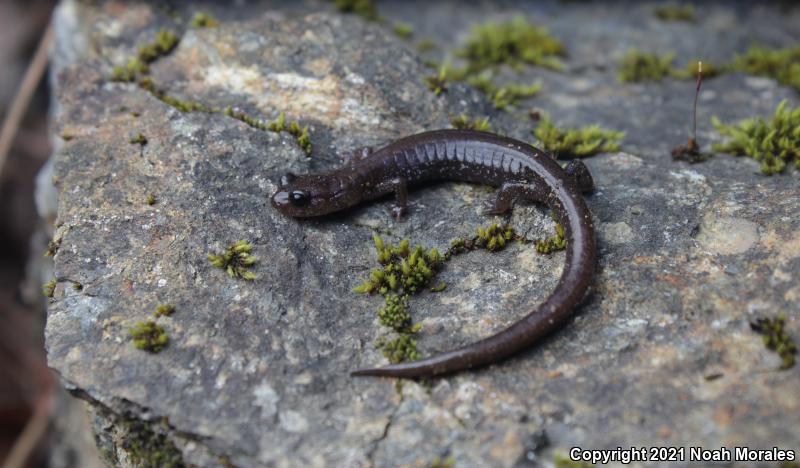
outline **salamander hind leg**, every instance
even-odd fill
[[[512,209],[515,201],[520,199],[537,200],[541,199],[541,195],[538,192],[535,186],[529,183],[519,182],[506,182],[500,188],[493,203],[490,203],[484,213],[488,215],[497,215],[506,213]]]
[[[573,158],[569,163],[565,169],[567,175],[575,181],[579,190],[584,193],[588,193],[594,191],[594,182],[590,172],[589,172],[588,167],[581,161]]]
[[[405,216],[408,212],[408,199],[407,180],[404,178],[396,178],[390,182],[395,195],[395,203],[392,207],[391,211],[392,215],[395,219],[399,219]]]

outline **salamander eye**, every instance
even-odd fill
[[[306,206],[310,201],[310,195],[307,191],[299,190],[295,190],[290,193],[289,198],[290,202],[295,206],[300,207]]]

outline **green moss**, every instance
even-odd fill
[[[157,318],[163,316],[170,316],[174,313],[176,309],[175,305],[171,304],[162,304],[157,307],[153,317]]]
[[[120,66],[116,66],[112,68],[111,81],[120,82],[132,82],[136,80],[136,73],[130,70],[125,67]]]
[[[138,49],[138,59],[145,64],[151,63],[163,56],[168,54],[177,46],[179,39],[177,35],[171,31],[163,29],[156,33],[154,40],[152,42],[141,45]]]
[[[192,18],[190,23],[191,27],[196,28],[212,28],[218,26],[218,22],[215,18],[208,14],[203,12],[196,12]]]
[[[697,59],[695,59],[688,62],[685,68],[673,70],[671,74],[674,77],[680,79],[696,79],[698,74],[698,63],[702,62],[702,74],[703,78],[712,78],[717,76],[724,72],[725,70],[709,62]]]
[[[793,161],[796,167],[800,169],[800,107],[793,109],[787,107],[785,99],[778,105],[772,118],[768,120],[753,118],[742,121],[735,125],[725,125],[716,117],[712,117],[712,124],[720,135],[727,138],[727,142],[712,145],[712,150],[737,155],[745,155],[753,158],[761,163],[761,172],[768,175],[784,172],[787,164]]]
[[[167,436],[163,433],[153,431],[152,425],[139,420],[126,420],[121,425],[125,434],[121,447],[129,454],[131,466],[148,467],[179,468],[186,466],[183,461],[181,453]]]
[[[148,194],[145,201],[146,201],[146,204],[150,206],[155,205],[157,201],[157,198],[152,194]]]
[[[536,251],[542,254],[548,254],[565,249],[566,245],[565,228],[556,221],[555,228],[555,235],[552,236],[545,239],[535,241],[535,245]],[[555,217],[553,217],[553,218],[555,222]]]
[[[445,458],[437,457],[433,460],[429,466],[429,468],[453,468],[455,464],[455,460],[451,455]]]
[[[409,329],[412,321],[411,317],[406,307],[407,296],[399,296],[393,293],[386,294],[386,302],[385,306],[378,310],[379,323],[383,326],[389,327],[396,331],[401,332]]]
[[[163,327],[151,320],[143,322],[137,322],[129,332],[133,340],[134,346],[138,349],[154,353],[158,353],[166,347],[169,341],[169,338]]]
[[[139,82],[139,87],[147,91],[153,96],[168,105],[182,112],[206,112],[210,113],[215,111],[215,110],[198,102],[183,100],[177,98],[169,95],[161,89],[157,88],[150,77],[143,77]]]
[[[489,117],[482,118],[484,119],[475,118],[471,120],[464,114],[460,114],[459,116],[453,117],[450,120],[452,127],[458,129],[463,129],[483,131],[488,132],[492,131],[489,124]]]
[[[441,66],[437,74],[425,76],[422,81],[427,85],[428,89],[432,91],[437,96],[444,92],[448,89],[447,82],[448,84],[448,68],[445,66]]]
[[[424,53],[432,50],[437,47],[436,43],[430,39],[421,39],[417,44],[417,51],[420,53]]]
[[[476,247],[482,247],[492,251],[498,251],[504,249],[508,243],[516,238],[516,234],[510,225],[500,225],[494,223],[485,228],[478,227],[475,238],[473,242]]]
[[[339,11],[346,13],[354,13],[368,20],[375,21],[379,19],[379,17],[376,6],[373,0],[334,0],[334,4]]]
[[[753,46],[744,54],[735,57],[732,69],[750,74],[769,77],[775,79],[778,83],[789,86],[800,92],[800,46],[782,49],[769,49],[758,46]]]
[[[557,158],[572,157],[585,157],[604,152],[613,152],[619,149],[619,142],[624,136],[624,132],[620,132],[603,129],[595,125],[578,128],[560,129],[556,127],[547,115],[542,115],[537,128],[532,132],[545,149],[554,154]]]
[[[378,292],[383,294],[400,291],[407,295],[414,294],[421,291],[431,280],[442,263],[443,257],[435,247],[427,251],[420,246],[410,249],[408,239],[403,239],[397,246],[385,245],[382,239],[376,234],[372,234],[377,253],[377,261],[384,266],[380,269],[372,270],[368,279],[353,290],[359,293],[371,293]]]
[[[785,330],[785,315],[781,314],[774,318],[760,318],[750,324],[751,329],[762,335],[764,344],[769,349],[777,353],[783,361],[779,369],[789,369],[795,365],[795,356],[798,352],[798,347]]]
[[[657,18],[663,21],[673,21],[694,22],[696,19],[693,5],[689,4],[667,4],[658,6],[654,9],[654,13]]]
[[[435,286],[431,287],[430,290],[432,292],[441,292],[445,290],[447,286],[446,283],[442,282],[440,282]]]
[[[276,133],[287,132],[295,137],[297,143],[307,156],[311,155],[312,147],[309,131],[307,126],[303,127],[296,121],[292,122],[287,125],[284,114],[280,113],[274,121],[267,123],[228,106],[223,112],[227,116],[237,119],[254,128],[264,131],[271,131]]]
[[[413,34],[413,29],[411,25],[406,23],[395,23],[392,28],[394,33],[399,37],[405,39],[409,39]]]
[[[407,334],[402,334],[391,340],[379,339],[376,343],[376,348],[382,351],[383,355],[388,359],[390,363],[395,364],[408,361],[414,361],[419,359],[419,355],[416,344],[416,340]]]
[[[54,293],[57,283],[55,280],[51,280],[43,285],[42,287],[43,295],[48,298],[52,298],[54,294]]]
[[[554,468],[592,468],[595,466],[587,462],[581,461],[572,461],[569,457],[565,455],[557,452],[554,456]]]
[[[519,85],[511,83],[497,88],[490,96],[492,103],[496,109],[504,109],[509,106],[517,104],[521,99],[531,97],[535,95],[540,91],[541,87],[540,83],[534,83],[530,85]]]
[[[561,42],[549,35],[546,29],[538,27],[529,23],[521,16],[509,22],[501,23],[490,23],[474,27],[472,33],[464,47],[457,51],[457,55],[467,60],[467,68],[469,72],[476,72],[502,64],[506,64],[514,68],[519,68],[524,64],[534,65],[557,70],[563,69],[563,65],[557,57],[565,55],[565,50]]]
[[[77,292],[79,292],[83,290],[83,285],[79,282],[73,282],[72,285],[72,289]]]
[[[295,137],[296,141],[298,145],[304,152],[306,156],[310,156],[312,149],[308,127],[303,127],[301,128],[298,122],[292,122],[289,126],[288,132]]]
[[[132,144],[138,144],[142,146],[147,145],[148,141],[145,135],[141,133],[139,133],[134,136],[130,138],[129,142]]]
[[[251,255],[252,245],[244,240],[241,240],[229,246],[222,254],[208,254],[207,257],[213,266],[225,270],[231,278],[239,278],[247,280],[256,280],[256,275],[247,269],[257,262],[257,258]]]
[[[48,242],[48,246],[44,253],[44,257],[53,257],[57,253],[60,248],[61,242],[61,238],[53,239]]]
[[[486,94],[496,109],[504,109],[511,105],[515,105],[522,99],[536,95],[541,89],[540,83],[534,83],[530,85],[509,84],[498,87],[493,83],[489,72],[484,72],[477,75],[471,76],[466,79],[467,83]]]
[[[673,54],[667,54],[660,56],[655,53],[646,53],[631,49],[620,61],[618,67],[618,77],[623,82],[636,82],[659,81],[672,73],[672,66]]]

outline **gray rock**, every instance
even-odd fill
[[[755,161],[721,155],[695,166],[672,162],[668,150],[685,141],[693,84],[682,81],[626,85],[617,82],[613,63],[628,47],[673,49],[683,61],[702,51],[721,61],[754,39],[777,46],[797,41],[798,10],[753,5],[742,15],[720,5],[699,6],[699,26],[655,22],[649,5],[548,3],[498,7],[488,4],[393,2],[381,5],[384,16],[413,24],[418,34],[455,48],[475,23],[520,12],[549,27],[570,51],[565,74],[526,68],[515,81],[542,80],[543,94],[524,103],[548,111],[560,125],[598,124],[627,132],[622,151],[586,159],[599,188],[588,200],[598,228],[599,264],[593,294],[565,328],[525,353],[496,366],[397,389],[390,379],[351,379],[349,371],[386,362],[372,342],[384,333],[374,314],[382,299],[350,292],[375,265],[371,234],[446,249],[452,236],[470,234],[490,220],[480,214],[482,201],[492,195],[483,187],[449,182],[413,191],[410,217],[397,223],[381,201],[321,220],[287,220],[268,205],[278,177],[288,170],[300,173],[336,168],[344,151],[447,125],[451,114],[489,115],[494,129],[530,141],[525,107],[506,113],[494,111],[477,91],[458,84],[436,98],[420,80],[429,73],[414,52],[382,25],[343,15],[315,3],[265,7],[250,5],[212,12],[221,20],[218,28],[192,29],[175,20],[192,14],[132,2],[105,7],[66,1],[56,20],[88,46],[76,62],[58,65],[56,134],[72,136],[56,151],[53,169],[59,196],[55,273],[60,285],[49,308],[46,334],[49,362],[72,392],[90,403],[102,451],[117,465],[141,464],[123,442],[144,431],[163,449],[199,466],[423,466],[451,455],[458,466],[512,466],[566,452],[570,447],[663,446],[735,446],[792,448],[800,436],[796,422],[798,369],[776,373],[778,359],[747,326],[755,316],[786,312],[790,334],[798,335],[800,248],[798,171],[770,178],[759,175]],[[450,261],[439,277],[449,285],[443,293],[418,295],[411,300],[422,355],[431,355],[497,331],[540,302],[555,286],[564,255],[540,256],[529,247],[516,244],[502,253],[473,252]],[[151,66],[152,81],[171,96],[221,110],[228,106],[268,122],[281,113],[310,127],[313,152],[308,158],[289,134],[261,131],[223,113],[181,112],[133,84],[109,82],[112,66],[122,64],[162,26],[181,33],[180,45]],[[701,144],[714,139],[707,117],[714,113],[724,121],[769,114],[782,97],[797,105],[797,94],[768,80],[729,74],[705,83],[699,125]],[[158,319],[171,336],[167,349],[155,355],[135,349],[127,332],[163,302],[177,305],[174,315]],[[232,280],[205,258],[240,238],[254,243],[256,281]],[[509,221],[530,239],[548,236],[553,226],[544,210],[519,206]],[[128,143],[139,132],[148,138],[146,146]]]

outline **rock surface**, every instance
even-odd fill
[[[141,464],[131,447],[130,421],[144,422],[189,464],[204,466],[424,466],[452,455],[456,466],[527,466],[577,447],[656,446],[735,446],[797,448],[800,367],[778,372],[779,360],[747,325],[755,317],[786,312],[789,334],[800,336],[800,194],[797,171],[769,178],[760,175],[755,161],[722,155],[695,166],[671,161],[669,149],[685,142],[693,85],[685,81],[622,85],[616,79],[613,63],[630,47],[676,52],[680,64],[700,54],[721,62],[753,41],[781,47],[799,40],[800,8],[698,6],[699,24],[659,23],[652,15],[652,5],[551,3],[497,6],[456,2],[382,2],[381,15],[414,25],[417,38],[430,37],[450,52],[466,38],[471,24],[523,14],[551,29],[570,51],[563,74],[531,67],[503,77],[543,83],[542,93],[511,112],[494,111],[479,92],[458,84],[436,98],[420,79],[430,73],[411,47],[385,26],[335,12],[329,4],[317,2],[207,10],[221,22],[217,28],[193,29],[186,24],[194,10],[168,10],[148,4],[112,2],[96,6],[66,1],[56,15],[62,58],[56,57],[57,134],[65,138],[54,158],[54,181],[59,193],[55,296],[49,308],[46,334],[49,362],[72,392],[91,403],[100,447],[113,464]],[[382,299],[350,292],[375,265],[371,234],[445,249],[455,235],[470,235],[488,220],[479,213],[490,192],[482,187],[447,182],[412,192],[411,216],[398,223],[381,201],[326,219],[299,222],[282,216],[268,205],[277,177],[288,170],[301,173],[336,167],[343,152],[429,129],[448,127],[450,115],[489,116],[494,129],[527,141],[535,124],[526,117],[528,106],[546,110],[562,126],[596,123],[626,133],[621,152],[586,159],[599,189],[588,199],[598,229],[599,263],[593,294],[566,327],[531,350],[497,366],[397,389],[389,379],[352,379],[348,371],[386,362],[372,342],[385,332],[374,315]],[[411,300],[422,355],[431,355],[497,331],[543,299],[556,283],[564,255],[538,256],[531,247],[515,245],[501,253],[474,252],[450,262],[439,277],[449,285],[443,293],[418,295]],[[151,65],[152,82],[173,97],[222,110],[228,106],[268,122],[281,113],[310,127],[313,152],[307,158],[290,134],[258,130],[221,112],[181,112],[132,83],[110,83],[111,66],[123,64],[162,27],[182,36],[176,50]],[[700,97],[700,142],[715,138],[708,120],[713,113],[726,122],[770,113],[783,97],[798,105],[798,94],[769,80],[737,74],[707,81]],[[158,355],[134,349],[127,331],[165,302],[177,305],[174,315],[158,319],[170,335],[170,345]],[[232,280],[205,258],[240,238],[254,243],[256,281]],[[509,221],[530,239],[548,236],[553,226],[541,208],[519,207]],[[128,143],[141,132],[147,145]]]

